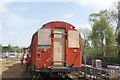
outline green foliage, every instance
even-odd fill
[[[103,42],[106,29],[107,25],[105,19],[106,18],[101,18],[100,20],[96,20],[93,25],[92,30],[92,32],[90,36],[90,40],[92,41],[94,47],[98,46],[103,45]]]
[[[102,57],[104,55],[100,53],[104,53],[102,52],[102,48],[91,48],[93,49],[88,49],[86,52],[86,56],[94,58],[98,57]]]
[[[3,47],[0,43],[0,52],[2,52],[2,47]]]
[[[111,16],[108,10],[102,10],[98,13],[94,13],[90,14],[89,19],[90,22],[94,22],[101,19],[101,18],[105,18],[108,24],[109,23],[111,22]]]
[[[112,57],[113,59],[113,57],[116,58],[118,54],[117,53],[117,47],[106,47],[105,50],[105,52],[107,56],[105,57],[110,58]]]
[[[106,35],[107,35],[105,38],[106,42],[105,42],[107,46],[114,45],[115,45],[116,41],[115,43],[115,36],[113,32],[114,32],[112,27],[108,26],[106,31]]]
[[[112,45],[115,43],[115,37],[113,32],[113,28],[110,26],[109,25],[106,20],[106,19],[102,17],[102,18],[99,19],[101,20],[96,20],[93,25],[92,28],[92,33],[90,35],[90,39],[92,42],[94,47],[98,46],[102,46],[107,45],[107,46]]]
[[[23,52],[23,49],[18,47],[19,46],[15,46],[7,45],[9,46],[3,46],[2,49],[3,54],[5,52],[19,52],[17,53]]]
[[[91,24],[92,22],[92,31],[89,37],[89,40],[93,41],[92,42],[92,47],[102,47],[100,48],[95,48],[91,50],[89,50],[87,51],[89,55],[93,55],[92,54],[97,57],[97,56],[106,57],[109,55],[110,56],[109,54],[113,54],[114,53],[115,55],[115,48],[104,48],[104,46],[108,46],[115,45],[115,37],[113,29],[110,25],[111,18],[108,11],[106,10],[102,11],[98,12],[100,13],[95,13],[91,14],[89,19],[90,19]],[[110,51],[112,52],[109,52]],[[92,53],[93,52],[95,53]]]
[[[15,48],[10,45],[8,45],[8,52],[15,52]]]
[[[8,46],[3,46],[2,49],[3,54],[4,52],[8,52]]]

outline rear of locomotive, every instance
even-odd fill
[[[38,72],[44,72],[53,74],[54,73],[66,73],[74,71],[76,71],[81,67],[82,63],[82,59],[81,42],[81,38],[79,33],[75,28],[74,26],[68,23],[64,22],[57,21],[55,22],[51,22],[46,24],[34,34],[32,40],[31,47],[30,52],[31,50],[31,62],[33,70],[37,71]]]

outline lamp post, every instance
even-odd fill
[[[86,80],[86,49],[84,47],[84,76]]]
[[[86,80],[86,46],[87,40],[85,39],[83,47],[83,51],[84,55],[83,53],[84,65],[84,76]]]

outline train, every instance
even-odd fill
[[[47,73],[51,76],[57,75],[60,74],[65,75],[66,73],[70,73],[70,72],[79,70],[82,65],[82,43],[80,34],[78,30],[77,31],[73,25],[66,22],[60,21],[53,21],[48,23],[47,23],[42,26],[42,27],[38,29],[34,35],[33,34],[30,46],[30,50],[31,66],[31,70],[35,73],[33,74],[39,75],[36,77],[39,77],[41,73]]]

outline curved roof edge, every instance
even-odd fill
[[[63,21],[52,21],[50,22],[49,22],[43,25],[42,28],[46,25],[52,23],[59,23],[57,22],[61,23],[65,23],[70,25],[74,27],[76,27],[71,24],[67,22]]]

